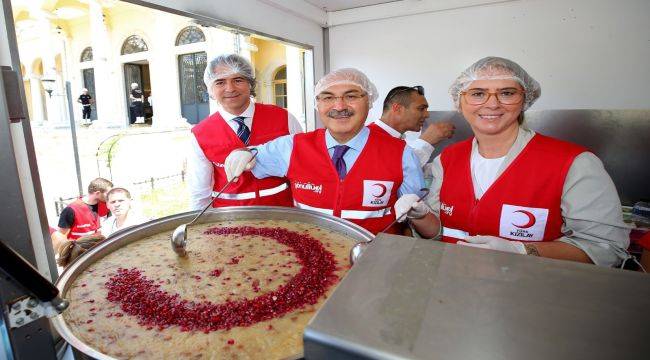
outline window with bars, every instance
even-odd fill
[[[206,41],[204,34],[198,27],[194,26],[188,26],[179,32],[176,41],[176,46],[194,43],[202,42]]]
[[[137,35],[130,35],[124,42],[122,46],[121,53],[123,55],[141,52],[148,51],[147,45],[141,37]]]
[[[276,72],[273,78],[273,89],[274,101],[275,105],[285,108],[288,106],[287,99],[287,75],[286,66],[281,66]]]
[[[91,47],[87,47],[81,52],[80,61],[83,62],[93,61],[93,52]]]

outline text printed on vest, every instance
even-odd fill
[[[440,210],[448,216],[452,216],[453,212],[454,206],[450,206],[446,204],[443,202],[441,202],[440,205]]]
[[[307,190],[315,192],[313,193],[321,194],[323,189],[323,185],[321,184],[316,185],[310,182],[298,182],[298,181],[294,183],[294,188],[297,190]]]
[[[510,239],[528,241],[539,241],[543,240],[549,212],[549,209],[518,206],[503,204],[500,220],[500,232],[499,236]]]
[[[394,184],[394,182],[392,181],[364,180],[364,186],[363,199],[362,206],[373,207],[383,207],[387,206],[391,195]]]

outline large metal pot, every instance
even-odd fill
[[[311,224],[343,234],[355,242],[368,241],[374,237],[370,232],[352,223],[342,219],[312,211],[295,208],[256,206],[248,207],[228,207],[208,210],[196,223],[204,223],[233,220],[289,220]],[[126,245],[144,238],[166,231],[170,233],[178,226],[191,220],[199,211],[178,214],[155,220],[114,233],[109,239],[85,253],[70,265],[59,278],[56,284],[63,298],[66,298],[67,291],[71,285],[90,265],[114,251]],[[96,359],[115,359],[94,349],[75,336],[64,320],[62,314],[51,320],[54,327],[67,342],[80,351]],[[170,244],[169,252],[173,251]],[[192,247],[190,239],[188,246]]]

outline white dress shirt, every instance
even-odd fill
[[[148,220],[142,217],[134,212],[133,210],[129,210],[126,217],[125,221],[120,228],[117,224],[117,219],[114,214],[110,216],[101,222],[101,226],[100,230],[101,234],[107,237],[116,231],[132,226],[138,225]]]
[[[187,157],[188,185],[190,197],[190,210],[196,210],[204,208],[210,201],[212,194],[214,182],[213,175],[213,165],[211,161],[207,159],[196,139],[193,135],[191,141],[190,150]],[[239,123],[233,119],[237,117],[244,117],[244,122],[252,131],[252,125],[255,108],[255,104],[252,98],[249,105],[240,115],[231,114],[221,108],[217,110],[232,130],[234,134],[237,134]],[[297,119],[290,113],[288,115],[288,128],[290,134],[302,133],[303,129]]]
[[[420,163],[420,166],[423,167],[429,160],[434,150],[434,146],[422,139],[418,138],[417,139],[405,140],[407,144],[413,151],[417,157]],[[379,119],[374,121],[375,124],[384,130],[389,134],[394,137],[402,139],[405,139],[403,134],[396,130]]]

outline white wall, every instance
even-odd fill
[[[389,89],[398,85],[424,85],[431,110],[448,110],[454,108],[446,91],[456,76],[469,65],[480,58],[491,55],[509,58],[519,63],[542,84],[542,96],[532,109],[592,108],[597,109],[650,109],[650,0],[523,0],[497,4],[478,6],[334,26],[330,28],[331,69],[350,66],[359,68],[367,74],[379,89],[380,97],[370,115],[379,116],[382,101]],[[330,13],[330,20],[343,18],[344,12]]]

